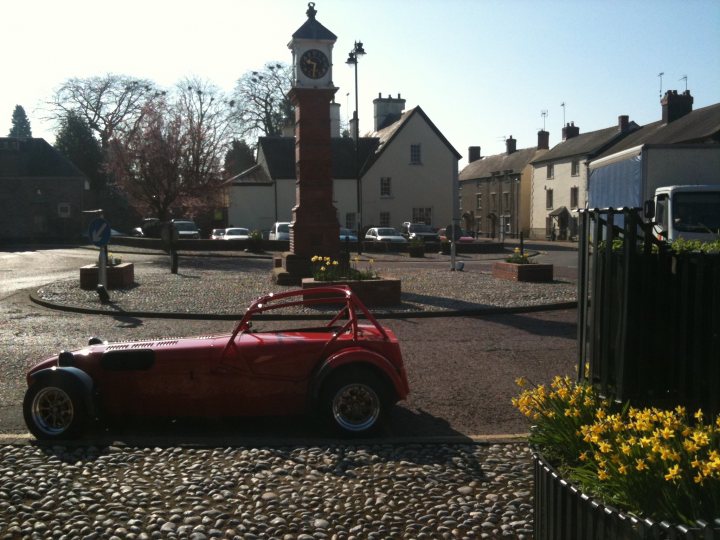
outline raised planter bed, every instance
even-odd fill
[[[400,279],[388,278],[373,279],[354,281],[317,281],[313,278],[303,278],[301,285],[302,289],[306,289],[336,285],[348,285],[350,288],[367,307],[377,307],[397,305],[401,302],[401,284]]]
[[[113,289],[126,288],[132,286],[134,282],[134,263],[121,263],[120,265],[106,266],[107,286],[108,289]],[[99,282],[99,269],[96,264],[83,266],[80,269],[80,288],[86,290],[94,290],[97,286]]]
[[[492,269],[492,274],[495,278],[515,281],[536,282],[548,282],[553,281],[553,264],[519,264],[504,262],[494,262]]]
[[[699,522],[694,526],[672,524],[665,521],[659,522],[630,515],[594,499],[581,491],[562,477],[538,452],[533,452],[534,474],[534,540],[549,540],[566,539],[570,540],[623,539],[659,540],[666,539],[689,540],[699,538],[720,538],[720,518],[713,523]]]

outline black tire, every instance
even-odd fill
[[[56,440],[76,438],[86,430],[89,423],[89,416],[81,393],[78,389],[79,385],[67,380],[61,379],[37,382],[27,389],[23,403],[23,411],[25,422],[30,432],[39,440]]]
[[[383,421],[390,403],[388,385],[385,380],[368,369],[346,368],[335,374],[330,375],[323,385],[320,397],[320,413],[322,418],[334,431],[346,436],[354,436],[365,435],[376,430]]]

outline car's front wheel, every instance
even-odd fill
[[[340,372],[329,379],[324,386],[321,398],[322,413],[328,423],[337,431],[346,435],[361,435],[369,433],[376,429],[384,418],[389,402],[386,382],[369,370],[349,369]]]
[[[80,394],[74,386],[66,381],[49,381],[34,383],[26,392],[23,404],[24,419],[29,430],[35,437],[41,440],[49,440],[73,438],[79,435],[86,428],[89,418]]]

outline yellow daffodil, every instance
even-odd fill
[[[644,459],[639,458],[635,460],[636,462],[635,468],[639,471],[647,470],[648,468],[646,464]]]
[[[676,464],[668,469],[668,472],[665,476],[665,480],[668,481],[672,481],[677,480],[677,476],[678,477],[680,472],[680,468],[678,464]]]

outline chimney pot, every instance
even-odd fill
[[[579,135],[580,130],[579,127],[575,126],[574,121],[567,124],[565,128],[564,127],[562,131],[562,135],[563,141],[570,139]]]
[[[470,146],[468,149],[468,163],[471,163],[480,159],[481,159],[481,147],[479,146]]]

